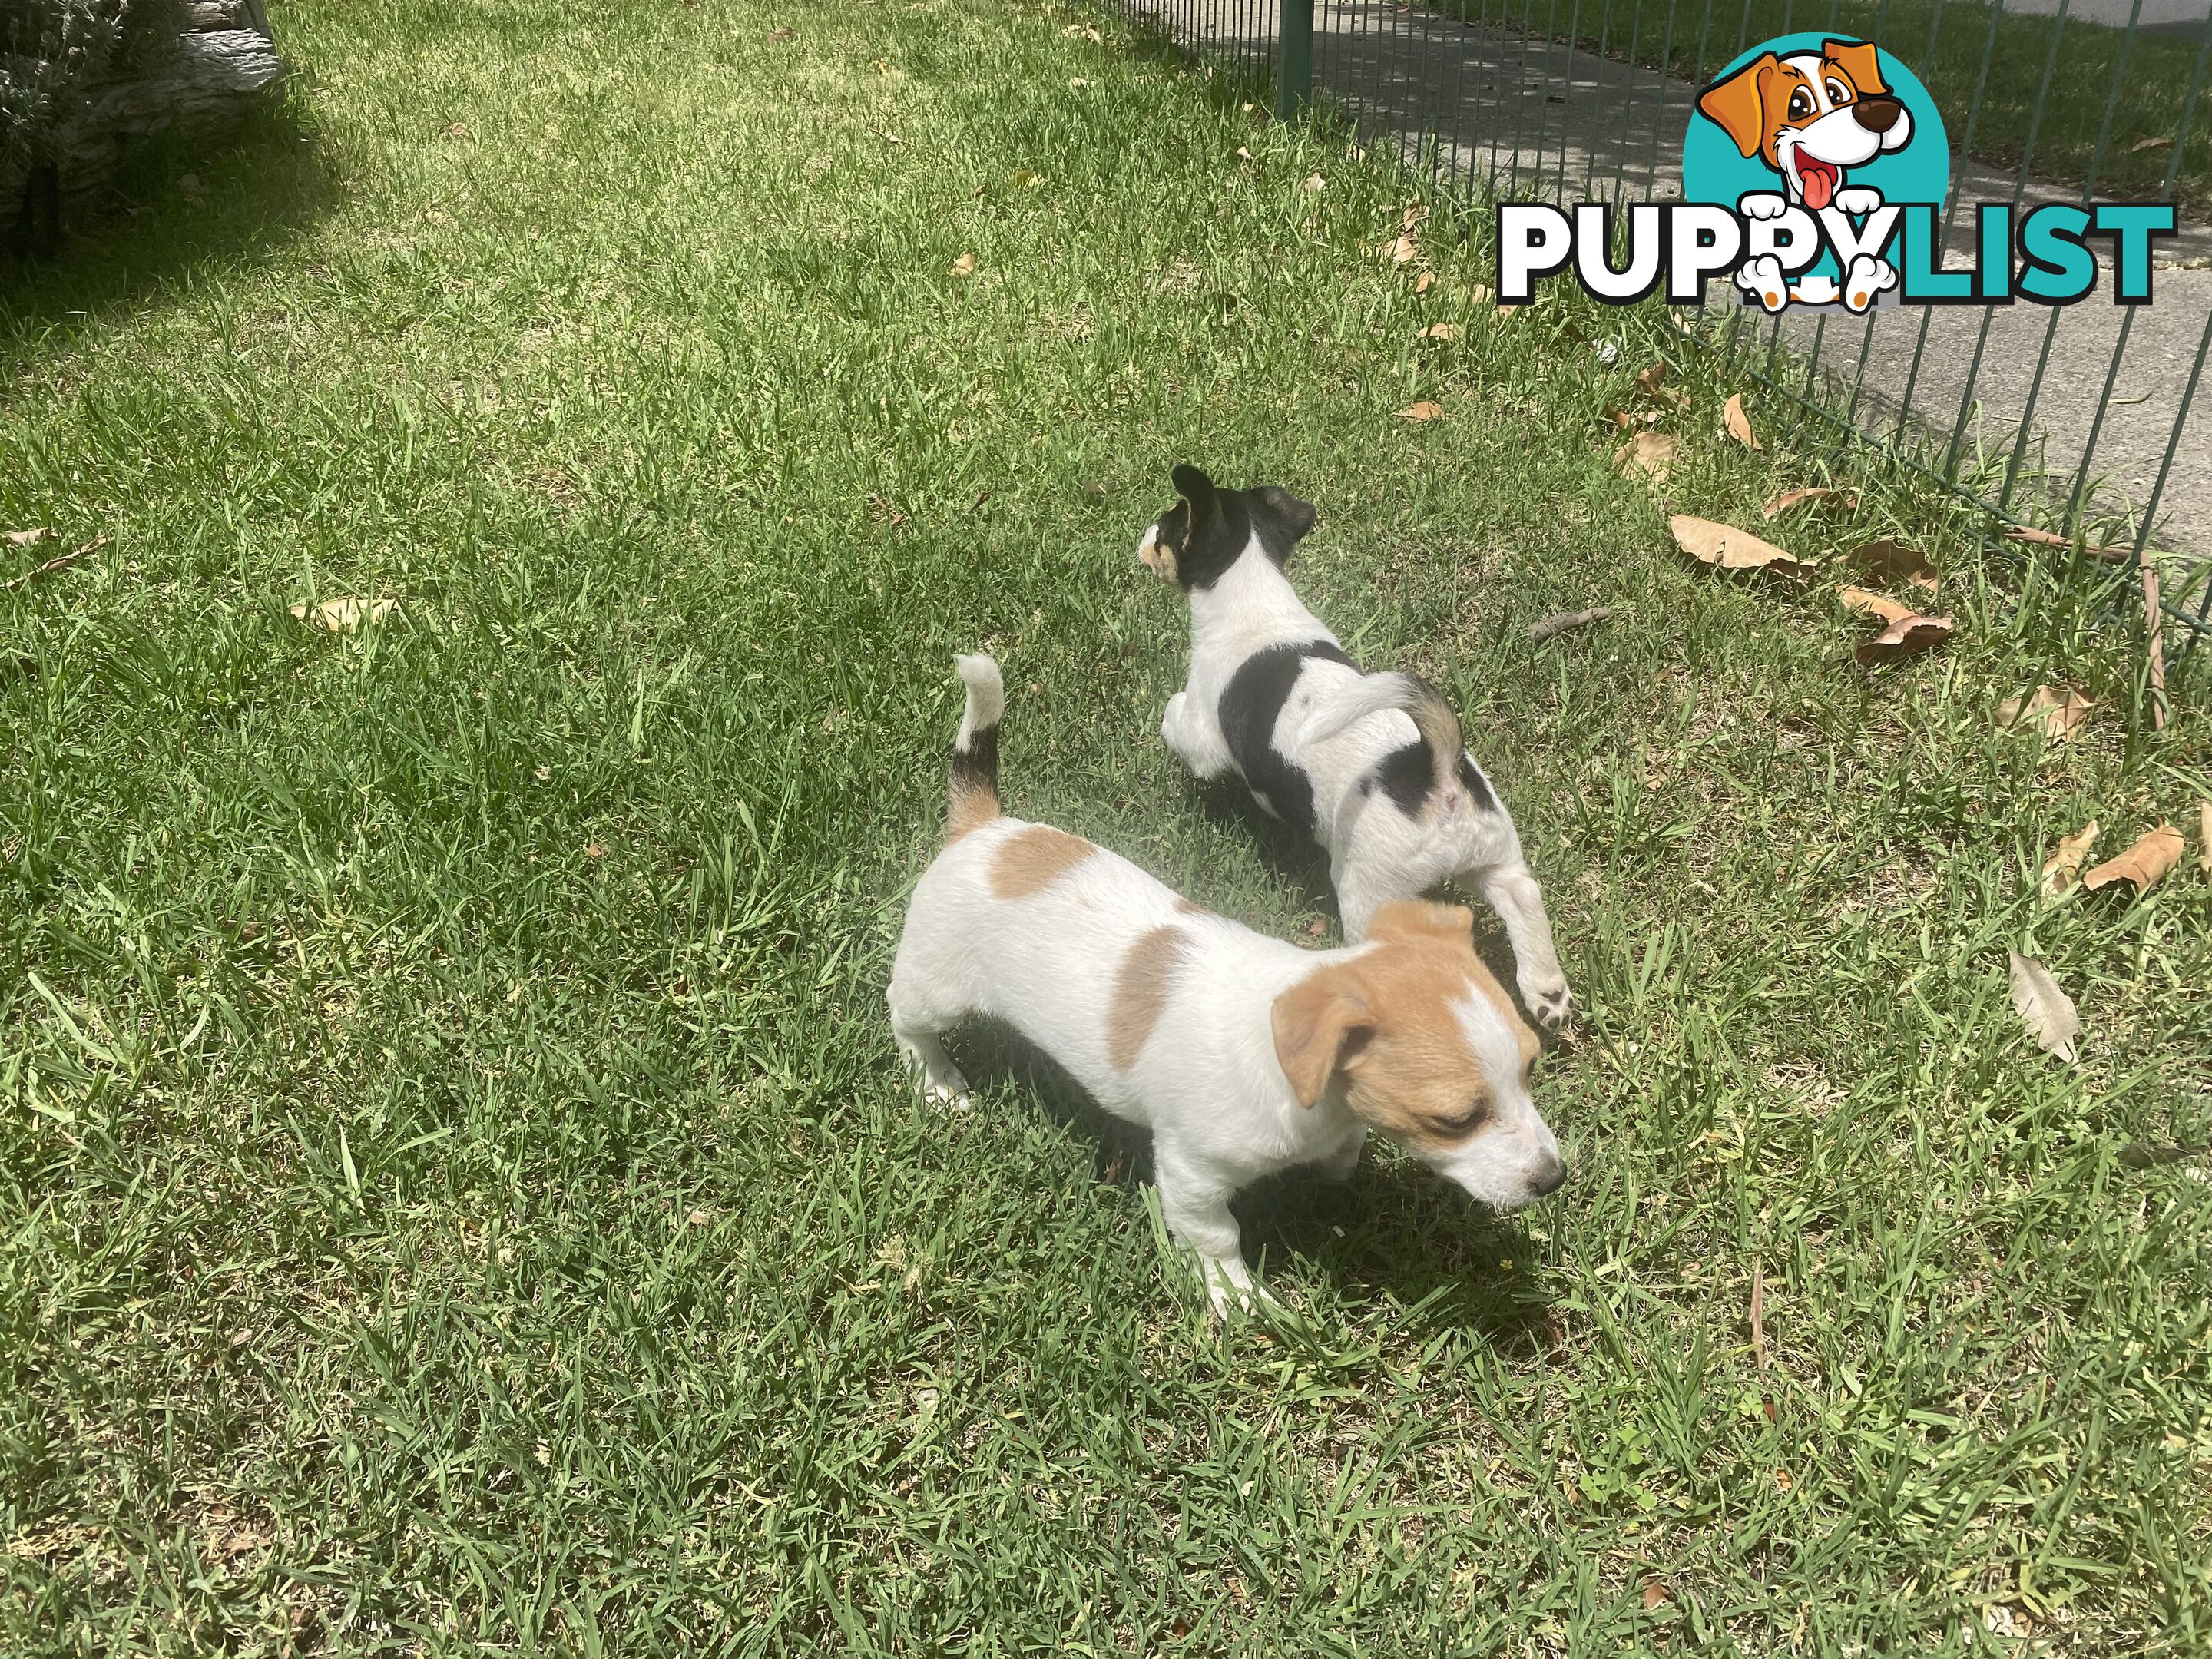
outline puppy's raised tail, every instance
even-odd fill
[[[1301,746],[1329,740],[1374,714],[1396,709],[1409,715],[1431,751],[1432,773],[1430,794],[1445,812],[1455,806],[1461,796],[1457,769],[1464,745],[1458,716],[1442,694],[1419,676],[1407,672],[1388,672],[1370,675],[1310,716],[1300,733]]]
[[[989,654],[979,653],[956,657],[955,668],[966,690],[965,708],[950,764],[949,807],[944,841],[949,846],[1001,813],[998,794],[998,729],[1004,708],[1003,683],[998,665]]]

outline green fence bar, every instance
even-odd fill
[[[1282,0],[1279,15],[1280,43],[1278,99],[1279,115],[1285,119],[1298,114],[1310,101],[1312,82],[1314,0]]]

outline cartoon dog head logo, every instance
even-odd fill
[[[1948,142],[1931,99],[1911,71],[1871,42],[1800,33],[1767,41],[1739,57],[1699,94],[1685,140],[1684,177],[1687,198],[1733,208],[1747,225],[1747,254],[1734,276],[1747,301],[1775,313],[1792,307],[1838,307],[1856,315],[1899,299],[1901,278],[1888,252],[1899,205],[1943,202],[1948,180]]]
[[[1784,58],[1769,50],[1706,88],[1698,98],[1698,110],[1721,127],[1746,159],[1755,157],[1784,179],[1789,201],[1816,212],[1830,206],[1844,191],[1847,170],[1905,147],[1914,133],[1911,115],[1882,79],[1877,50],[1872,44],[1830,39],[1815,52],[1793,52]]]

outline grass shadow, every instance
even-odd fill
[[[1259,807],[1243,782],[1231,777],[1206,781],[1194,780],[1193,798],[1202,817],[1212,827],[1248,836],[1271,875],[1298,891],[1309,908],[1337,916],[1338,908],[1324,854],[1316,845]]]
[[[171,139],[149,139],[131,155],[114,183],[90,203],[50,258],[0,253],[0,374],[16,373],[47,349],[55,337],[105,327],[161,303],[211,267],[234,271],[263,267],[325,216],[345,195],[337,170],[291,100],[273,99],[251,111],[234,133],[213,149],[197,149]]]
[[[1422,1309],[1425,1322],[1470,1328],[1502,1349],[1534,1354],[1547,1351],[1550,1298],[1533,1270],[1534,1251],[1520,1222],[1491,1212],[1423,1167],[1372,1142],[1349,1181],[1332,1182],[1314,1168],[1295,1167],[1252,1184],[1231,1204],[1243,1232],[1243,1254],[1257,1272],[1288,1255],[1310,1265],[1348,1297],[1386,1293],[1403,1307]],[[1001,1023],[979,1020],[964,1028],[951,1046],[973,1087],[1017,1087],[1034,1099],[1048,1121],[1088,1142],[1095,1180],[1133,1192],[1155,1178],[1152,1135],[1103,1110],[1063,1068]]]

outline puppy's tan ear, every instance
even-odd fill
[[[1822,44],[1823,58],[1841,67],[1860,94],[1886,94],[1888,90],[1881,78],[1877,49],[1870,43],[1830,40]]]
[[[1767,52],[1735,74],[1707,88],[1699,96],[1697,107],[1725,131],[1744,157],[1759,156],[1767,137],[1762,86],[1767,74],[1779,68],[1779,58]]]
[[[1382,938],[1435,938],[1459,943],[1470,940],[1474,918],[1467,907],[1437,903],[1422,900],[1398,900],[1378,907],[1370,923],[1370,936]]]
[[[1374,1030],[1374,1018],[1355,976],[1344,966],[1319,969],[1277,997],[1271,1008],[1271,1024],[1277,1060],[1303,1107],[1314,1108],[1336,1072],[1355,1063]]]

